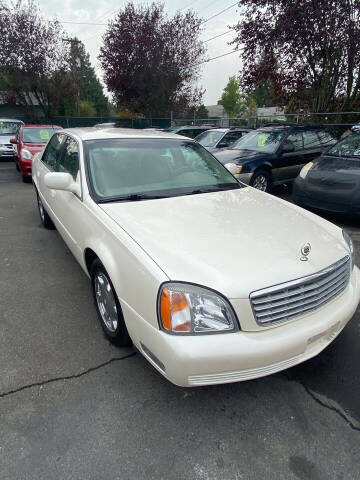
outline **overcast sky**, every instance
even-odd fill
[[[125,0],[37,0],[45,18],[56,18],[60,21],[107,23],[127,1]],[[206,63],[202,68],[202,76],[199,83],[206,89],[204,100],[205,105],[216,104],[229,77],[239,71],[241,63],[237,53]],[[106,31],[106,26],[81,25],[72,25],[63,23],[64,30],[71,36],[76,36],[83,41],[99,76],[101,77],[101,70],[97,59],[102,35]],[[235,3],[235,0],[164,0],[165,8],[170,16],[180,9],[192,8],[201,18],[206,19]],[[202,37],[204,41],[228,30],[228,25],[233,25],[239,18],[239,7],[234,7],[206,23]],[[208,49],[208,57],[211,58],[233,50],[234,46],[227,45],[233,37],[233,32],[207,43]],[[133,0],[137,4],[146,4],[152,3],[140,0]]]

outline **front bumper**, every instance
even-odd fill
[[[5,148],[1,147],[0,150],[0,158],[10,158],[12,159],[16,157],[16,153],[14,149],[12,148]]]
[[[174,384],[185,387],[243,381],[265,376],[291,367],[317,355],[333,341],[352,317],[360,301],[360,273],[358,268],[354,267],[348,286],[340,295],[319,309],[288,323],[261,331],[251,332],[243,331],[222,334],[191,336],[178,336],[166,334],[153,326],[136,314],[133,309],[124,306],[124,315],[129,332],[135,344],[152,365]]]
[[[32,159],[27,159],[19,158],[19,163],[20,169],[23,175],[30,178],[32,177]]]
[[[234,174],[235,178],[236,178],[242,182],[248,185],[250,182],[251,178],[253,174],[250,172],[251,173]]]

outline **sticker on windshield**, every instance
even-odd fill
[[[47,130],[40,130],[40,136],[41,140],[46,142],[49,141],[50,137],[49,131]]]
[[[258,146],[260,147],[264,147],[266,143],[266,135],[264,134],[262,134],[258,136]]]

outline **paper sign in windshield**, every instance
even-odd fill
[[[266,135],[263,134],[258,136],[258,146],[260,147],[264,147],[266,143]]]
[[[45,142],[49,141],[50,137],[49,131],[47,130],[40,130],[40,136],[41,140]]]

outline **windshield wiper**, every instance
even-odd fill
[[[138,194],[131,194],[120,196],[104,198],[99,200],[98,203],[124,202],[125,201],[133,201],[150,200],[154,199],[169,198],[165,195],[157,195],[141,193],[136,193]]]

